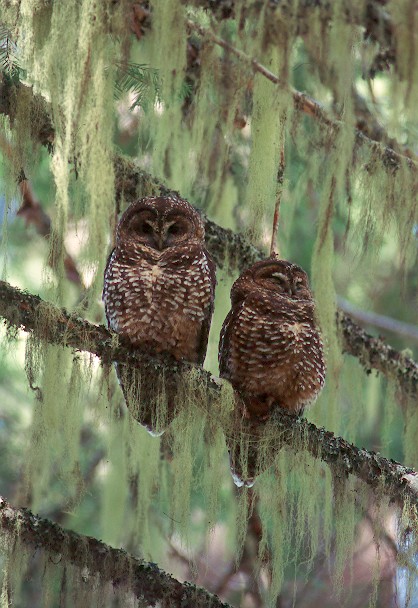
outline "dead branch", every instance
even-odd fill
[[[105,363],[116,361],[139,367],[144,371],[160,369],[166,376],[179,377],[193,369],[199,377],[199,385],[203,387],[207,398],[205,404],[199,403],[200,407],[207,407],[209,413],[218,402],[224,381],[215,380],[211,374],[203,369],[188,363],[167,361],[138,351],[134,351],[118,342],[117,336],[102,326],[94,325],[83,319],[75,317],[34,295],[21,291],[0,280],[0,314],[7,322],[9,326],[31,332],[40,339],[49,343],[60,344],[95,354]],[[402,505],[406,501],[418,509],[418,475],[414,470],[367,450],[359,448],[323,428],[319,428],[302,418],[297,418],[277,409],[272,415],[277,432],[268,441],[267,451],[273,458],[284,446],[288,446],[296,452],[302,447],[308,450],[311,455],[324,461],[333,469],[335,475],[342,477],[352,474],[362,480],[377,492],[384,492],[394,502]],[[240,431],[258,438],[251,424],[243,422]],[[233,414],[229,414],[230,419],[219,419],[219,424],[225,424],[226,433],[234,424]],[[48,325],[40,323],[41,313],[45,314],[48,309]]]
[[[19,186],[22,196],[22,203],[16,214],[24,219],[26,226],[32,224],[35,228],[39,235],[49,239],[51,232],[51,220],[47,213],[43,210],[42,206],[35,196],[29,181],[24,176],[19,182]],[[82,278],[77,268],[75,261],[64,248],[64,267],[66,276],[69,281],[77,285],[83,290],[85,289]],[[50,256],[49,261],[50,265],[54,268],[54,261]]]
[[[115,549],[92,537],[84,536],[63,528],[49,520],[36,516],[27,509],[14,508],[0,496],[0,524],[3,531],[16,540],[35,549],[41,549],[51,555],[61,557],[64,563],[69,563],[88,572],[89,576],[99,575],[102,581],[110,581],[115,586],[129,591],[138,598],[147,602],[149,606],[162,606],[166,608],[186,607],[193,608],[231,608],[229,604],[221,602],[218,597],[190,583],[181,583],[155,565],[130,555],[121,549]],[[55,560],[49,560],[52,565]]]

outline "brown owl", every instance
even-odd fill
[[[315,400],[324,383],[325,367],[321,337],[314,316],[315,306],[306,273],[297,265],[273,257],[254,264],[241,275],[233,285],[231,292],[232,307],[223,325],[219,348],[220,376],[229,380],[243,401],[246,415],[251,418],[266,418],[274,404],[294,414],[301,414],[306,406]]]
[[[116,244],[106,265],[103,294],[106,315],[109,327],[130,342],[132,346],[148,351],[153,354],[166,353],[179,360],[202,364],[205,357],[213,308],[215,284],[215,266],[204,245],[204,224],[198,212],[185,200],[172,196],[143,198],[130,205],[121,217],[117,229]]]
[[[148,197],[131,204],[121,217],[117,228],[116,245],[109,258],[105,272],[103,298],[109,327],[129,340],[133,346],[149,349],[153,353],[168,353],[178,359],[202,364],[205,357],[209,330],[213,309],[215,282],[215,266],[204,246],[204,224],[196,210],[184,199],[168,197]]]

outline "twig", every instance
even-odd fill
[[[84,536],[63,528],[49,520],[38,517],[26,509],[14,508],[0,496],[0,522],[2,530],[26,545],[36,549],[41,549],[54,556],[61,556],[63,562],[72,564],[92,576],[99,575],[102,581],[111,581],[115,587],[120,586],[124,591],[128,590],[138,598],[146,601],[149,606],[204,608],[231,608],[229,604],[223,603],[215,596],[203,589],[189,583],[181,583],[152,563],[136,558],[122,550],[113,548],[92,537]]]
[[[160,369],[165,376],[179,377],[193,369],[208,399],[198,407],[205,407],[209,416],[213,410],[213,405],[219,401],[221,391],[225,381],[215,381],[211,374],[199,367],[188,363],[176,362],[168,363],[162,359],[150,356],[139,351],[132,351],[129,347],[118,344],[117,337],[103,326],[93,325],[85,320],[70,316],[66,311],[42,300],[37,296],[23,292],[0,280],[0,314],[11,326],[32,332],[39,338],[46,342],[66,345],[78,350],[85,350],[100,357],[103,363],[117,361],[140,367],[143,371]],[[271,416],[278,434],[267,438],[267,451],[272,457],[286,445],[296,452],[303,447],[315,458],[319,458],[329,465],[337,476],[353,474],[378,492],[384,492],[394,502],[401,505],[406,501],[418,509],[418,475],[414,470],[367,450],[361,449],[341,438],[300,418],[296,418],[277,409]],[[234,425],[233,413],[225,415],[225,421],[217,416],[218,424],[224,424],[226,433]],[[242,432],[251,434],[254,432],[250,424],[243,423]],[[48,311],[48,324],[40,324],[39,318]]]
[[[280,206],[283,188],[285,166],[284,145],[284,141],[281,146],[280,157],[280,161],[277,178],[278,183],[276,197],[273,220],[272,235],[270,249],[270,257],[280,257],[278,244],[277,241],[277,235],[279,226],[280,210]]]

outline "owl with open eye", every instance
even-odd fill
[[[300,266],[272,257],[256,263],[242,273],[233,285],[231,292],[232,307],[223,324],[219,348],[220,376],[229,380],[240,397],[247,417],[257,419],[265,419],[274,405],[278,405],[289,413],[301,414],[306,406],[313,402],[322,388],[325,380],[325,366],[321,336],[315,320],[315,305],[306,274]]]
[[[151,354],[168,354],[176,359],[202,364],[205,358],[209,331],[213,310],[215,283],[215,265],[205,247],[205,236],[204,223],[198,212],[185,200],[172,196],[145,197],[130,205],[121,217],[117,227],[116,244],[108,260],[105,272],[103,295],[106,315],[109,327],[130,343],[132,347],[147,351]],[[147,382],[151,393],[151,379],[142,379],[142,385]],[[126,399],[127,395],[126,382],[121,382]]]

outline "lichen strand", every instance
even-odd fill
[[[392,82],[391,92],[395,110],[393,116],[402,120],[402,116],[414,120],[416,119],[416,109],[418,101],[418,62],[416,48],[416,16],[414,3],[408,0],[390,0],[387,7],[390,12],[392,23],[392,29],[395,37],[396,55],[396,68]]]
[[[403,443],[404,449],[404,457],[403,461],[407,467],[408,466],[416,467],[418,460],[418,448],[417,444],[418,428],[418,410],[416,406],[416,400],[411,398],[403,402],[405,419]]]
[[[314,159],[310,159],[309,166],[310,175],[320,192],[320,201],[318,215],[318,226],[312,260],[312,281],[317,305],[316,309],[318,318],[325,340],[327,368],[327,387],[320,400],[321,412],[325,417],[327,426],[338,433],[338,422],[337,407],[338,401],[336,397],[340,372],[342,363],[341,354],[341,347],[337,336],[335,291],[333,279],[334,249],[333,218],[338,204],[346,201],[347,175],[350,169],[352,160],[352,150],[354,143],[354,134],[352,128],[347,124],[328,143],[330,149],[326,162],[323,167],[319,167]]]
[[[127,521],[128,525],[124,524],[126,537],[131,539],[134,546],[139,546],[144,557],[153,561],[159,562],[161,558],[161,547],[158,541],[159,536],[156,530],[156,522],[153,516],[152,508],[158,505],[163,484],[163,474],[164,462],[160,439],[152,436],[142,427],[138,425],[131,415],[127,413],[124,427],[125,433],[119,439],[124,443],[127,454],[128,471],[131,482],[131,488],[132,502],[134,506],[133,512],[127,515]]]
[[[1,588],[0,603],[1,608],[8,608],[12,605],[24,605],[23,588],[23,584],[26,579],[30,565],[31,555],[30,549],[24,543],[20,542],[18,535],[14,535],[10,532],[8,533],[2,533],[0,541],[0,555],[3,559],[2,568],[0,575]],[[18,534],[19,523],[16,522],[15,529]]]
[[[235,61],[217,47],[208,43],[202,45],[200,70],[201,74],[196,94],[184,119],[190,127],[190,148],[193,152],[194,164],[193,194],[212,215],[216,214],[222,224],[228,226],[231,221],[231,209],[224,197],[228,188],[234,187],[230,169],[232,160],[232,142],[240,142],[240,126],[235,121],[241,119],[244,93],[251,77],[246,66]],[[237,193],[233,192],[235,199]]]
[[[83,420],[83,401],[80,395],[81,387],[85,385],[87,373],[82,372],[80,362],[77,357],[73,359],[69,350],[62,347],[49,345],[45,350],[41,361],[35,361],[29,354],[28,359],[27,372],[36,396],[34,407],[32,425],[32,435],[26,461],[25,480],[26,495],[31,497],[31,505],[36,509],[41,507],[49,492],[49,484],[53,481],[63,485],[65,500],[72,502],[77,501],[81,483],[79,456],[81,427]]]
[[[416,506],[412,505],[406,500],[398,523],[397,537],[399,540],[399,561],[401,566],[404,566],[402,573],[405,578],[405,597],[411,600],[416,588],[416,571],[413,565],[415,564],[418,551],[418,515]]]
[[[36,508],[42,504],[48,492],[51,480],[60,480],[65,486],[66,500],[74,501],[80,488],[79,452],[81,426],[83,422],[83,398],[92,374],[88,359],[83,360],[81,355],[73,357],[70,350],[62,346],[48,345],[41,338],[49,335],[51,326],[56,319],[56,309],[45,303],[38,306],[34,333],[27,338],[25,354],[25,368],[29,385],[34,394],[34,408],[32,421],[31,438],[26,460],[25,481],[25,494],[31,498],[31,505]]]
[[[330,479],[320,461],[314,461],[304,449],[303,440],[297,454],[284,448],[277,454],[273,464],[266,472],[261,474],[254,488],[258,496],[260,516],[263,523],[263,535],[260,545],[260,564],[268,560],[272,584],[269,594],[271,606],[280,591],[286,570],[295,568],[301,576],[308,578],[315,561],[320,554],[330,557],[329,540],[333,532],[331,523],[332,499],[327,503],[324,498],[330,497]]]
[[[206,392],[195,375],[191,372],[183,380],[180,387],[179,400],[182,408],[170,427],[170,441],[172,456],[170,467],[170,485],[172,489],[170,501],[170,516],[176,523],[176,529],[181,533],[183,541],[187,546],[191,539],[190,533],[191,503],[192,497],[202,495],[198,502],[202,502],[205,513],[206,529],[210,529],[213,525],[219,493],[219,484],[216,492],[210,495],[203,491],[213,490],[216,486],[216,479],[220,479],[217,467],[225,456],[225,446],[215,420],[221,416],[222,412],[218,410],[213,412],[213,421],[211,421],[211,412],[206,403]]]
[[[405,271],[416,263],[416,242],[414,238],[414,226],[418,220],[418,171],[411,171],[404,162],[396,169],[384,168],[379,160],[372,155],[362,153],[365,164],[356,171],[357,178],[353,183],[353,204],[351,214],[352,223],[348,237],[353,243],[353,248],[357,247],[368,253],[371,262],[375,262],[382,247],[387,243],[389,238],[396,238],[401,271]]]
[[[262,240],[265,244],[271,234],[273,214],[278,188],[277,178],[279,169],[280,154],[284,141],[287,120],[291,120],[291,111],[292,105],[285,88],[281,89],[267,80],[260,74],[256,74],[254,78],[253,108],[251,118],[251,148],[248,171],[248,185],[246,195],[246,210],[250,211],[249,216],[245,218],[245,224],[251,238],[257,242]],[[281,51],[279,46],[271,47],[263,53],[263,63],[274,73],[283,74],[284,80],[288,70],[286,48],[286,43]]]
[[[156,0],[152,3],[153,13],[153,26],[151,34],[145,42],[145,52],[148,53],[153,66],[158,69],[161,82],[161,101],[159,105],[151,108],[148,114],[149,123],[148,127],[153,138],[152,151],[152,165],[154,174],[165,178],[170,186],[175,189],[184,186],[184,174],[183,155],[178,151],[188,149],[182,145],[182,107],[184,92],[184,82],[186,66],[186,48],[187,40],[184,34],[184,9],[180,3],[166,2],[162,0]],[[183,189],[183,193],[187,198],[188,192]]]
[[[97,297],[104,264],[103,253],[108,243],[109,219],[113,211],[114,185],[112,154],[113,115],[114,111],[112,93],[112,60],[117,49],[114,44],[109,44],[108,31],[109,2],[96,3],[92,0],[85,0],[76,6],[66,3],[53,4],[50,9],[37,11],[32,1],[23,0],[20,9],[20,35],[22,39],[22,58],[34,87],[50,98],[53,124],[55,128],[54,153],[51,164],[56,187],[56,210],[52,227],[51,250],[60,278],[56,286],[58,298],[62,303],[65,296],[63,288],[63,244],[69,214],[76,218],[82,215],[87,219],[89,232],[86,250],[86,263],[95,264],[100,260],[97,271],[97,281],[93,282],[92,299]],[[70,192],[70,186],[75,176],[80,180],[80,187]]]

